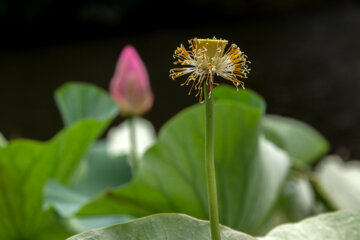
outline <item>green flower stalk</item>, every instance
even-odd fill
[[[214,37],[213,39],[199,39],[195,38],[189,41],[190,45],[190,50],[186,50],[184,46],[180,45],[175,51],[174,57],[176,60],[173,64],[180,64],[182,67],[170,69],[170,78],[175,79],[184,75],[189,74],[188,79],[181,85],[191,85],[189,95],[195,89],[200,102],[205,102],[205,167],[208,196],[209,216],[212,240],[221,240],[219,220],[216,181],[216,177],[214,157],[214,99],[212,93],[213,88],[217,85],[214,81],[214,76],[219,76],[232,82],[237,89],[240,85],[244,89],[244,83],[238,78],[246,78],[250,70],[247,65],[247,56],[233,43],[225,53],[225,48],[228,42],[225,40],[219,40]]]
[[[129,128],[129,140],[131,144],[130,163],[134,172],[137,170],[139,163],[136,146],[136,131],[134,121],[136,116],[143,115],[152,107],[154,98],[151,90],[148,73],[144,64],[139,55],[134,47],[128,45],[122,50],[116,66],[115,72],[111,81],[110,90],[112,97],[119,106],[121,115],[128,118]]]
[[[215,165],[214,158],[214,100],[213,95],[209,96],[206,85],[204,82],[205,94],[205,165],[207,181],[208,198],[209,210],[209,214],[211,229],[212,240],[221,240],[220,234],[219,223],[217,194],[216,183]]]
[[[130,146],[131,146],[130,153],[131,163],[133,171],[135,171],[138,169],[139,161],[139,157],[137,154],[138,151],[136,142],[136,137],[135,120],[135,116],[131,116],[128,118],[129,128]]]

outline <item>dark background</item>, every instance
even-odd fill
[[[107,90],[119,52],[127,44],[131,43],[137,48],[148,68],[155,97],[155,106],[145,117],[152,121],[157,129],[172,116],[183,108],[198,101],[194,96],[188,96],[186,89],[179,86],[181,81],[169,80],[168,72],[172,65],[172,54],[177,46],[194,37],[206,38],[215,36],[235,43],[250,57],[252,71],[245,83],[247,87],[261,94],[266,100],[268,113],[274,113],[299,119],[312,125],[327,137],[332,145],[332,152],[340,152],[348,157],[360,158],[360,131],[358,127],[360,120],[360,4],[354,1],[304,0],[270,0],[176,1],[161,2],[140,0],[94,0],[72,1],[50,0],[0,0],[0,131],[9,139],[21,137],[47,140],[63,127],[53,99],[53,91],[66,81],[78,81],[94,83]],[[118,118],[114,124],[119,123],[122,119]]]

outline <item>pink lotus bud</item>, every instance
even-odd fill
[[[118,60],[114,75],[111,80],[110,91],[113,98],[120,108],[120,114],[125,116],[134,115],[141,115],[147,112],[152,107],[153,101],[153,94],[151,90],[148,74],[145,66],[136,50],[133,46],[127,45],[122,51]]]

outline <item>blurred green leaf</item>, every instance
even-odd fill
[[[337,212],[323,214],[313,217],[304,220],[298,223],[292,224],[287,224],[281,225],[277,227],[271,231],[263,238],[259,238],[259,240],[302,240],[306,239],[317,240],[356,240],[360,239],[360,212],[341,211]]]
[[[248,89],[244,90],[239,90],[235,91],[233,87],[222,85],[223,86],[219,86],[214,89],[214,96],[215,100],[229,100],[234,101],[256,108],[261,109],[265,112],[266,105],[261,96],[251,90]]]
[[[83,204],[88,201],[95,195],[107,189],[127,183],[131,177],[131,170],[129,166],[125,155],[119,156],[110,156],[107,150],[106,141],[100,141],[92,145],[92,146],[81,165],[77,168],[74,176],[70,180],[72,181],[66,186],[62,185],[53,181],[49,182],[45,189],[44,199],[48,207],[52,207],[63,217],[69,218]],[[85,119],[96,119],[102,121],[105,128],[110,121],[115,117],[118,112],[118,107],[109,96],[107,92],[93,85],[85,83],[67,83],[61,87],[56,91],[55,98],[59,109],[66,125]],[[77,219],[78,225],[77,230],[86,228],[87,222],[96,221],[96,218],[84,220]],[[115,218],[105,216],[97,222],[92,225],[101,225],[102,222],[110,222],[115,220]],[[119,143],[120,145],[125,143]]]
[[[309,180],[306,176],[296,176],[298,177],[293,177],[288,180],[285,185],[283,194],[286,199],[287,197],[288,203],[288,209],[284,209],[289,219],[293,221],[303,219],[311,214],[312,209],[315,203],[315,196],[311,184]]]
[[[132,176],[131,169],[127,161],[127,157],[123,155],[115,157],[108,154],[106,141],[99,141],[92,146],[88,153],[86,157],[86,163],[84,171],[83,176],[80,176],[76,183],[71,187],[76,191],[87,196],[92,197],[98,194],[106,189],[117,187],[130,181]]]
[[[313,189],[307,177],[300,175],[293,175],[289,176],[284,185],[282,191],[279,195],[276,204],[268,215],[265,221],[264,220],[265,224],[261,225],[259,229],[259,234],[263,235],[276,226],[284,223],[295,222],[301,220],[314,214],[315,208],[315,198]]]
[[[329,144],[325,138],[316,130],[310,126],[300,121],[289,118],[273,115],[266,115],[263,120],[262,124],[264,133],[267,139],[275,143],[279,147],[285,150],[292,158],[294,162],[302,165],[304,164],[310,164],[322,157],[329,149]],[[263,109],[265,112],[265,104],[258,95],[250,90],[244,90],[234,91],[232,87],[224,86],[220,86],[215,89],[214,94],[215,98],[221,100],[229,100],[246,104]]]
[[[0,147],[3,147],[7,145],[7,141],[4,136],[3,136],[1,132],[0,133]]]
[[[63,217],[69,217],[76,211],[86,202],[88,201],[88,197],[81,194],[61,184],[55,180],[51,179],[46,184],[44,191],[44,209],[54,208],[57,212],[59,214]]]
[[[200,220],[181,214],[159,214],[135,220],[131,222],[112,226],[107,228],[99,229],[83,233],[70,238],[67,240],[105,240],[126,239],[130,240],[141,239],[154,239],[158,240],[162,239],[173,240],[207,240],[211,239],[209,222]],[[256,240],[253,237],[233,230],[227,227],[221,226],[221,240]]]
[[[66,125],[85,119],[96,119],[103,122],[105,127],[118,114],[118,107],[110,97],[108,93],[92,84],[84,83],[70,83],[65,84],[56,91],[55,98],[59,109]],[[113,157],[109,156],[107,150],[105,141],[94,144],[87,155],[84,164],[78,169],[76,178],[72,179],[75,190],[90,197],[109,187],[118,186],[128,181],[131,177],[131,170],[126,162],[125,156]]]
[[[95,119],[103,121],[106,120],[112,120],[118,113],[118,106],[114,102],[109,96],[107,92],[99,88],[94,85],[86,83],[74,83],[70,82],[65,84],[58,89],[55,94],[55,100],[61,114],[63,121],[66,126],[70,125],[77,121],[90,118],[91,119]]]
[[[310,126],[297,120],[289,118],[273,115],[266,115],[262,122],[263,128],[264,133],[267,139],[275,143],[279,147],[285,150],[291,157],[295,164],[303,165],[313,163],[325,154],[329,150],[329,145],[327,141],[320,133]]]
[[[134,217],[127,215],[122,215],[110,214],[108,215],[100,215],[84,217],[75,217],[68,220],[68,222],[67,226],[72,229],[76,232],[80,233],[81,232],[87,231],[93,229],[105,227],[112,225],[121,223],[128,222],[134,219]]]
[[[87,154],[85,160],[82,164],[83,169],[76,172],[82,176],[77,176],[75,183],[71,184],[71,186],[65,186],[54,180],[49,180],[46,185],[44,191],[44,199],[46,208],[52,207],[64,218],[70,217],[84,204],[91,200],[90,199],[104,190],[119,186],[128,182],[131,178],[131,170],[128,164],[125,156],[111,157],[107,153],[105,141],[99,141],[93,145]]]
[[[350,210],[360,210],[360,161],[350,161],[345,163],[339,156],[333,155],[325,158],[321,162],[317,167],[315,173],[315,177],[316,185],[324,196],[331,204],[331,205],[337,209]]]
[[[15,238],[18,239],[23,239],[46,240],[62,240],[68,238],[70,234],[69,233],[67,230],[65,230],[63,225],[58,223],[53,224],[54,219],[53,215],[52,218],[48,221],[52,223],[50,224],[48,224],[47,227],[42,229],[40,235],[29,238],[30,237],[20,238]]]
[[[139,239],[145,239],[190,240],[206,240],[211,239],[209,222],[200,220],[181,214],[159,214],[135,220],[128,223],[124,223],[105,228],[89,231],[72,237],[67,240],[94,240]],[[221,226],[221,239],[226,240],[302,240],[306,239],[317,240],[356,240],[360,239],[360,211],[355,212],[341,211],[337,212],[324,214],[309,218],[297,223],[280,225],[274,229],[264,237],[255,238],[227,227]]]
[[[43,143],[26,140],[19,140],[11,142],[5,147],[0,149],[0,191],[1,195],[0,202],[0,239],[64,239],[64,230],[54,221],[54,217],[51,212],[43,208],[43,189],[48,179],[55,179],[47,183],[50,187],[45,190],[45,205],[61,209],[61,213],[69,214],[75,200],[83,199],[78,195],[76,199],[70,192],[65,190],[67,185],[72,184],[75,178],[74,172],[89,146],[102,132],[117,113],[117,107],[105,91],[89,84],[75,83],[69,83],[60,88],[56,93],[55,98],[65,123],[67,127],[48,142]],[[93,177],[90,173],[87,178]],[[101,171],[100,167],[96,166]]]
[[[94,139],[100,134],[105,124],[95,120],[84,120],[73,125],[65,129],[58,134],[50,141],[43,143],[27,140],[20,140],[12,141],[5,147],[0,149],[0,191],[1,195],[0,200],[0,239],[36,239],[41,238],[41,234],[52,228],[56,225],[53,220],[53,216],[47,211],[42,211],[42,192],[46,182],[51,178],[56,180],[61,183],[66,184],[70,178],[75,168],[82,158],[85,152]]]
[[[109,191],[81,210],[79,214],[84,216],[100,214],[127,214],[139,217],[161,212],[179,212],[188,214],[201,219],[207,219],[208,215],[204,162],[204,105],[196,105],[181,112],[168,122],[161,130],[156,144],[148,150],[144,157],[138,173],[129,185],[114,191]],[[286,154],[271,143],[263,139],[259,142],[259,134],[261,118],[264,109],[246,105],[246,102],[239,103],[231,101],[218,101],[215,105],[215,155],[221,223],[232,227],[250,232],[255,231],[274,202],[278,192],[287,172],[289,163]]]

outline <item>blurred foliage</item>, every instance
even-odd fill
[[[216,128],[215,150],[218,173],[218,185],[222,190],[219,197],[221,222],[226,225],[247,232],[261,233],[279,223],[294,220],[289,214],[280,220],[273,221],[269,226],[264,225],[265,219],[274,205],[274,194],[279,195],[279,186],[282,186],[289,162],[283,152],[273,144],[263,139],[261,129],[274,134],[278,137],[266,136],[291,156],[297,156],[296,164],[306,168],[311,162],[320,158],[326,151],[328,143],[318,132],[310,127],[291,119],[273,116],[262,116],[265,111],[265,104],[261,97],[248,90],[237,92],[230,87],[222,87],[215,88],[214,93],[217,104],[217,116],[226,116],[217,119]],[[203,127],[202,105],[192,107],[180,113],[166,124],[161,130],[156,144],[144,155],[143,164],[139,173],[128,186],[122,187],[115,191],[108,192],[80,210],[80,215],[99,215],[115,213],[122,214],[128,214],[139,217],[159,212],[181,212],[203,219],[207,219],[207,211],[205,194],[200,186],[205,185],[201,162],[202,151]],[[283,205],[280,209],[285,209],[290,214],[289,209],[299,208],[297,200],[305,194],[300,190],[297,196],[287,200],[287,206]],[[300,208],[298,213],[301,217],[294,219],[297,220],[309,215],[309,209]],[[259,112],[258,120],[252,119],[254,109]],[[264,126],[255,128],[251,127],[254,123]],[[255,196],[262,196],[261,200],[255,200]],[[229,211],[231,209],[239,209],[239,212]],[[251,187],[247,188],[245,183],[250,183]],[[172,186],[179,186],[176,191]],[[272,121],[277,117],[280,121]],[[258,134],[257,140],[252,139]],[[301,135],[295,132],[301,130]],[[296,146],[302,150],[296,151]],[[145,197],[141,192],[146,192]],[[295,155],[300,152],[304,154]],[[194,164],[189,165],[189,161]]]
[[[163,126],[154,145],[145,152],[138,173],[132,177],[126,153],[116,156],[109,154],[107,140],[95,141],[105,130],[118,113],[117,106],[105,91],[89,84],[68,83],[56,90],[55,97],[65,128],[48,142],[38,142],[30,140],[15,140],[8,143],[3,138],[0,148],[0,228],[0,239],[63,239],[72,232],[79,232],[96,227],[102,227],[155,213],[171,212],[187,214],[202,219],[208,219],[203,157],[204,121],[204,105],[197,104],[180,112]],[[236,92],[233,88],[221,86],[213,90],[216,101],[215,159],[218,178],[220,213],[220,223],[245,232],[260,235],[282,223],[297,221],[325,211],[343,209],[358,210],[358,186],[353,184],[359,180],[359,166],[355,163],[343,163],[336,157],[325,158],[314,171],[310,166],[321,159],[328,149],[328,141],[313,128],[293,119],[265,114],[265,102],[260,96],[249,90]],[[326,236],[339,237],[335,234],[348,234],[346,239],[358,239],[360,232],[353,229],[360,214],[354,211],[322,215],[305,220],[295,225],[283,225],[271,231],[263,240],[283,239],[297,234],[298,230],[319,240],[325,239],[318,235],[319,229],[328,229],[321,232]],[[186,232],[190,239],[200,236],[208,223],[177,214],[154,216],[101,230],[103,234],[114,234],[118,229],[126,228],[125,235],[141,227],[147,229],[152,234],[178,234],[171,221],[186,227],[189,223],[194,230]],[[254,239],[239,232],[224,228],[234,239]],[[168,227],[166,231],[154,231],[154,225],[165,221]],[[95,231],[71,239],[85,239],[99,233]],[[352,219],[345,227],[339,228],[347,218]]]
[[[42,190],[48,180],[53,178],[62,183],[67,184],[80,160],[91,143],[100,133],[103,127],[103,123],[93,120],[84,120],[73,125],[61,131],[58,135],[48,142],[43,143],[27,140],[20,140],[12,141],[4,148],[0,148],[0,189],[1,193],[0,202],[0,233],[1,231],[0,239],[39,239],[50,228],[57,226],[50,212],[42,210]]]
[[[43,208],[43,188],[50,179],[54,179],[58,182],[65,185],[71,185],[74,179],[74,174],[86,151],[94,140],[99,136],[109,123],[109,120],[115,116],[116,112],[106,116],[98,116],[100,120],[90,119],[87,111],[81,118],[79,118],[56,135],[52,140],[42,143],[29,140],[20,140],[10,141],[8,145],[0,149],[0,189],[1,193],[0,202],[0,233],[1,231],[0,239],[37,239],[41,238],[52,239],[63,239],[63,235],[53,229],[57,228],[61,232],[65,232],[55,220],[55,215],[47,208]],[[97,94],[102,96],[102,98],[109,98],[104,92],[97,90]],[[87,92],[91,93],[94,88],[89,87]],[[73,98],[73,105],[77,102]]]
[[[289,160],[283,152],[264,139],[260,139],[260,128],[264,104],[260,97],[248,91],[240,91],[237,101],[231,101],[219,99],[215,105],[215,116],[225,116],[215,118],[215,159],[218,176],[220,215],[220,222],[225,225],[248,232],[253,232],[261,222],[275,201],[289,166]],[[114,191],[107,192],[101,197],[79,211],[81,215],[112,214],[110,213],[125,214],[140,217],[161,212],[182,212],[203,219],[208,219],[208,211],[204,165],[204,151],[204,105],[198,104],[183,111],[170,120],[161,130],[157,141],[153,147],[146,152],[139,171],[130,184]],[[226,88],[228,93],[235,93],[234,89]],[[216,90],[222,90],[221,86],[215,90],[214,94],[217,95]]]
[[[329,144],[324,137],[311,127],[297,120],[274,115],[267,115],[263,122],[263,128],[265,136],[279,147],[285,150],[291,157],[293,162],[298,166],[302,166],[312,164],[317,161],[329,151]]]

